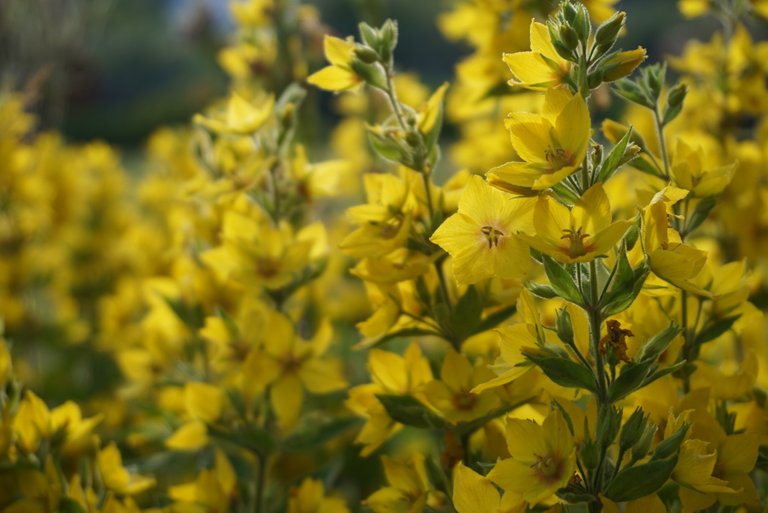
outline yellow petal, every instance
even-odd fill
[[[308,83],[329,91],[341,91],[351,89],[355,87],[361,83],[361,78],[352,71],[335,66],[327,66],[307,77]]]
[[[208,442],[207,429],[204,423],[198,420],[196,420],[184,424],[177,429],[165,442],[165,446],[171,450],[186,451],[196,451],[202,449]]]
[[[355,47],[353,41],[342,39],[328,35],[325,35],[323,43],[325,56],[331,64],[341,67],[349,67],[349,65],[354,56]]]
[[[454,469],[453,503],[458,513],[496,513],[499,509],[501,499],[496,488],[489,479],[480,475],[463,465],[463,463],[459,463]]]
[[[302,385],[297,376],[291,375],[284,375],[273,384],[270,390],[270,395],[271,403],[274,409],[281,427],[285,429],[290,429],[295,425],[299,417],[303,403],[304,393]]]

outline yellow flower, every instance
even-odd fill
[[[99,438],[93,432],[95,428],[102,420],[104,416],[100,414],[93,417],[83,419],[80,407],[72,401],[68,401],[63,404],[55,408],[51,412],[51,423],[53,431],[63,431],[65,435],[62,451],[67,454],[71,454],[85,451],[89,449],[91,444]]]
[[[325,57],[331,64],[309,76],[306,81],[316,86],[329,91],[341,91],[354,88],[362,83],[362,79],[352,68],[352,63],[355,58],[355,46],[351,37],[346,40],[326,35],[324,39],[324,49]]]
[[[348,513],[349,509],[343,499],[336,497],[326,496],[323,483],[317,479],[306,478],[297,489],[293,489],[288,500],[288,513]]]
[[[101,473],[103,481],[106,487],[116,493],[126,495],[132,495],[140,493],[150,488],[155,485],[155,479],[151,477],[147,477],[135,474],[131,474],[122,464],[122,458],[118,448],[114,442],[101,450],[97,456],[97,463]]]
[[[655,195],[643,213],[642,237],[643,243],[642,248],[648,256],[649,265],[655,275],[677,287],[704,297],[710,297],[710,293],[699,286],[693,280],[703,268],[707,258],[706,252],[683,243],[678,232],[670,226],[669,219],[672,215],[672,206],[679,201],[687,196],[688,191],[671,186],[667,186]]]
[[[701,146],[693,146],[681,138],[677,138],[675,150],[672,154],[670,173],[676,185],[681,188],[690,191],[690,196],[701,198],[718,194],[730,183],[736,168],[736,163],[720,166],[707,165],[714,160],[715,155],[707,155]]]
[[[556,409],[546,418],[541,426],[530,420],[507,419],[506,437],[510,458],[499,461],[487,476],[507,492],[511,492],[520,496],[531,505],[547,500],[560,488],[566,485],[573,475],[576,463],[574,440],[561,413]]]
[[[407,181],[399,177],[387,174],[366,174],[363,178],[368,204],[354,206],[347,210],[347,216],[351,222],[360,225],[341,242],[340,248],[352,257],[369,257],[382,256],[394,250],[404,246],[410,232],[411,221],[409,201],[412,197]]]
[[[322,323],[311,340],[305,340],[296,334],[292,321],[279,312],[271,312],[266,323],[269,328],[261,349],[252,351],[245,362],[244,381],[251,390],[251,395],[269,386],[270,402],[282,428],[289,429],[295,425],[299,418],[304,399],[304,389],[317,394],[324,394],[344,388],[347,384],[342,372],[341,363],[336,359],[325,356],[333,335],[332,327],[328,321]]]
[[[427,401],[439,411],[444,418],[453,423],[472,420],[481,417],[500,405],[498,398],[495,394],[488,392],[474,392],[472,387],[487,380],[492,376],[484,365],[473,367],[466,357],[450,349],[443,359],[440,380],[434,380],[426,384],[424,391],[424,395]]]
[[[518,323],[508,326],[504,326],[493,331],[498,339],[500,354],[491,369],[495,372],[497,376],[476,386],[472,391],[476,393],[509,384],[535,368],[532,366],[521,365],[526,361],[520,349],[527,346],[533,347],[537,345],[536,327],[525,323]]]
[[[512,146],[522,161],[513,161],[494,168],[488,171],[489,184],[512,191],[523,189],[542,190],[555,185],[573,173],[583,162],[591,132],[591,121],[585,100],[579,95],[571,95],[566,88],[547,89],[541,114],[520,112],[510,113],[505,121],[505,126],[510,131]]]
[[[375,513],[399,513],[410,512],[414,513],[422,511],[427,503],[431,490],[427,477],[423,454],[416,453],[406,460],[399,460],[385,456],[381,457],[385,473],[389,485],[378,490],[368,497],[363,503]]]
[[[28,389],[13,420],[13,429],[16,434],[20,448],[27,453],[33,453],[37,450],[41,441],[50,437],[52,428],[51,423],[50,412],[46,404],[36,395]]]
[[[540,195],[534,210],[534,224],[535,232],[520,233],[521,238],[540,251],[563,263],[587,262],[608,253],[621,238],[632,223],[628,220],[618,221],[611,223],[611,205],[601,184],[595,184],[577,202],[571,210],[548,194]]]
[[[216,511],[221,512],[229,511],[232,497],[237,485],[237,476],[228,458],[218,449],[215,454],[214,468],[202,470],[194,482],[169,487],[168,493],[169,497],[187,508],[179,510],[199,513]]]
[[[474,472],[460,462],[454,469],[453,494],[452,500],[457,513],[521,513],[526,510],[526,505],[516,494],[507,492],[501,497],[497,488],[491,480]]]
[[[449,253],[453,260],[453,270],[456,281],[461,284],[470,284],[495,276],[502,278],[522,277],[530,267],[530,259],[527,247],[514,232],[525,227],[525,220],[532,205],[532,201],[525,198],[514,198],[491,187],[480,177],[474,176],[468,183],[461,197],[457,213],[448,218],[432,235],[431,240]]]
[[[412,343],[403,355],[377,349],[372,349],[369,354],[368,367],[373,383],[356,386],[349,391],[349,398],[346,402],[347,407],[358,415],[366,418],[366,422],[354,442],[365,445],[360,454],[368,456],[403,427],[391,419],[376,395],[381,394],[412,395],[422,389],[433,377],[429,362],[423,355],[417,343]]]
[[[553,46],[547,26],[532,19],[530,26],[530,51],[510,53],[503,53],[503,59],[514,76],[509,82],[512,85],[518,85],[529,89],[545,91],[564,84],[569,74],[571,65],[569,61],[562,58],[557,52]]]
[[[225,134],[247,135],[256,131],[270,118],[274,105],[274,96],[263,93],[257,95],[249,101],[235,92],[231,92],[225,112],[218,113],[213,117],[206,117],[199,114],[194,115],[193,121],[216,133]]]

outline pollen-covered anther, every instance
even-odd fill
[[[572,257],[584,256],[587,252],[583,242],[585,238],[589,237],[590,234],[582,233],[583,228],[580,227],[574,230],[572,229],[563,229],[564,235],[561,236],[561,240],[569,239],[569,255]]]
[[[574,165],[574,159],[572,153],[560,147],[554,148],[550,146],[545,149],[544,154],[545,160],[552,165],[553,168],[560,168],[566,166]]]
[[[557,481],[562,477],[563,465],[563,460],[555,454],[550,454],[544,455],[534,454],[536,461],[530,466],[534,470],[537,478],[543,482],[553,482]]]
[[[481,233],[485,236],[489,248],[496,247],[499,245],[500,241],[505,235],[503,232],[491,226],[483,226],[481,229]]]

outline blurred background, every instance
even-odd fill
[[[225,44],[232,27],[228,0],[0,0],[0,87],[27,87],[36,96],[34,104],[44,128],[57,128],[71,141],[102,139],[128,149],[142,144],[153,130],[162,125],[186,122],[196,112],[226,92],[226,77],[216,64],[217,51]],[[452,78],[454,64],[470,49],[446,40],[436,28],[436,14],[447,9],[450,0],[313,0],[330,31],[342,35],[355,33],[358,19],[376,24],[389,17],[399,20],[401,36],[397,59],[402,69],[418,69],[424,81],[433,85]],[[651,62],[680,51],[686,39],[707,37],[716,27],[712,17],[683,21],[674,0],[621,0],[616,7],[632,12],[623,46],[627,49],[641,44],[648,49]]]

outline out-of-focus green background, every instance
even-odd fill
[[[36,92],[36,106],[44,128],[58,128],[71,140],[103,139],[127,147],[140,145],[155,127],[184,121],[226,90],[226,78],[216,64],[216,53],[226,42],[231,25],[227,0],[0,0],[0,86],[27,87]],[[448,42],[436,28],[436,16],[450,6],[452,0],[311,0],[320,10],[322,21],[339,35],[354,34],[359,20],[377,23],[389,16],[399,21],[401,37],[397,55],[398,66],[406,70],[418,70],[424,80],[432,84],[451,79],[453,66],[470,49]],[[716,26],[711,18],[684,22],[673,0],[622,0],[616,7],[628,11],[628,34],[622,45],[626,49],[640,44],[648,48],[651,62],[666,54],[678,53],[688,38],[707,36]]]

